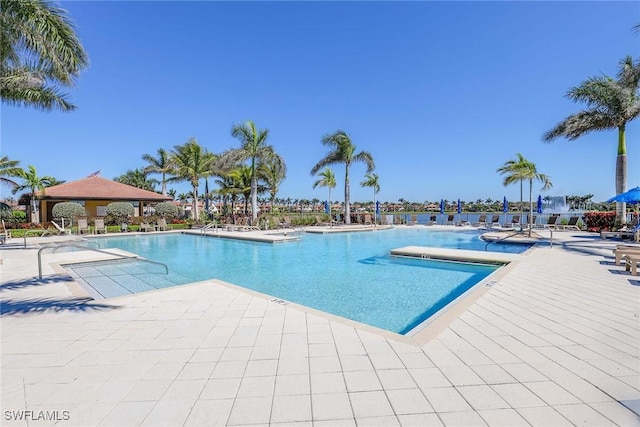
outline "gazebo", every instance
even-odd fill
[[[133,204],[137,211],[136,215],[143,216],[145,204],[172,201],[171,197],[110,180],[97,175],[91,175],[85,178],[46,188],[38,196],[40,203],[40,218],[43,223],[51,220],[52,216],[52,210],[54,205],[61,202],[75,202],[83,205],[89,217],[99,217],[106,216],[106,207],[109,203],[125,201]]]

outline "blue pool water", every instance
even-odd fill
[[[160,279],[143,279],[153,287],[163,287],[215,278],[273,296],[395,332],[404,334],[493,272],[497,266],[465,264],[439,261],[390,257],[388,252],[394,248],[411,245],[483,250],[486,243],[479,239],[477,232],[423,230],[417,227],[413,229],[396,229],[373,232],[328,234],[304,234],[299,241],[275,244],[176,234],[139,235],[98,239],[102,247],[120,248],[145,258],[167,264],[169,268],[169,276],[156,276]],[[509,252],[524,251],[525,246],[491,244],[491,249]]]

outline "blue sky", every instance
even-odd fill
[[[595,202],[613,197],[617,131],[594,133],[572,142],[561,139],[547,145],[540,135],[582,107],[563,97],[567,90],[592,75],[616,73],[618,62],[627,55],[639,57],[640,35],[630,29],[640,22],[640,2],[85,2],[61,3],[71,16],[92,63],[69,94],[79,110],[72,113],[48,112],[2,105],[1,154],[37,168],[39,174],[70,181],[100,170],[103,177],[112,178],[145,165],[140,156],[185,143],[192,136],[213,153],[239,145],[230,135],[232,124],[250,120],[271,131],[269,141],[287,162],[288,174],[278,197],[325,199],[326,189],[312,189],[311,167],[328,152],[320,141],[323,134],[345,129],[358,149],[372,153],[381,185],[379,200],[501,199],[519,200],[519,186],[504,187],[496,169],[520,152],[551,178],[555,187],[543,195],[594,195]],[[628,187],[640,186],[640,120],[627,126]],[[358,163],[350,168],[352,200],[372,200],[371,189],[359,187],[365,171]],[[343,198],[344,166],[335,166],[338,183],[333,199]],[[188,184],[172,185],[179,193],[189,191]]]

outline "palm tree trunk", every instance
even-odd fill
[[[626,191],[627,181],[627,161],[625,137],[625,125],[618,127],[619,134],[618,153],[616,163],[616,194],[620,194]],[[622,202],[616,202],[616,223],[622,224],[626,223],[626,204]]]
[[[520,207],[521,215],[519,223],[522,224],[522,217],[524,216],[523,205],[523,181],[521,178],[520,183]]]
[[[198,200],[198,193],[197,186],[193,186],[193,203],[192,210],[193,208],[192,217],[194,221],[198,221],[198,214],[197,210]]]
[[[350,199],[349,176],[349,165],[348,163],[346,164],[345,181],[345,224],[350,224]]]
[[[167,195],[166,175],[165,174],[163,171],[162,176],[162,195],[165,196]]]
[[[532,185],[533,179],[529,180],[530,185],[529,198],[530,209],[529,210],[529,222],[528,220],[529,225],[528,236],[531,237],[532,231],[533,216],[532,195]]]
[[[254,225],[258,215],[257,208],[257,178],[254,176],[251,181],[251,197],[252,219],[252,225]]]

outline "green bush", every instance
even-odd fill
[[[73,202],[62,202],[54,205],[52,210],[52,214],[53,218],[59,219],[57,218],[75,219],[79,217],[85,217],[86,213],[85,208],[81,205],[77,203]]]
[[[108,223],[119,224],[128,223],[130,219],[135,213],[135,208],[131,203],[127,202],[113,202],[108,204],[106,208],[107,216],[108,214],[107,221]]]
[[[15,223],[21,223],[26,222],[27,218],[27,215],[25,211],[21,211],[17,210],[12,212],[12,222]]]
[[[170,202],[160,202],[155,207],[155,213],[158,217],[169,218],[173,218],[178,217],[179,213],[179,208]]]

